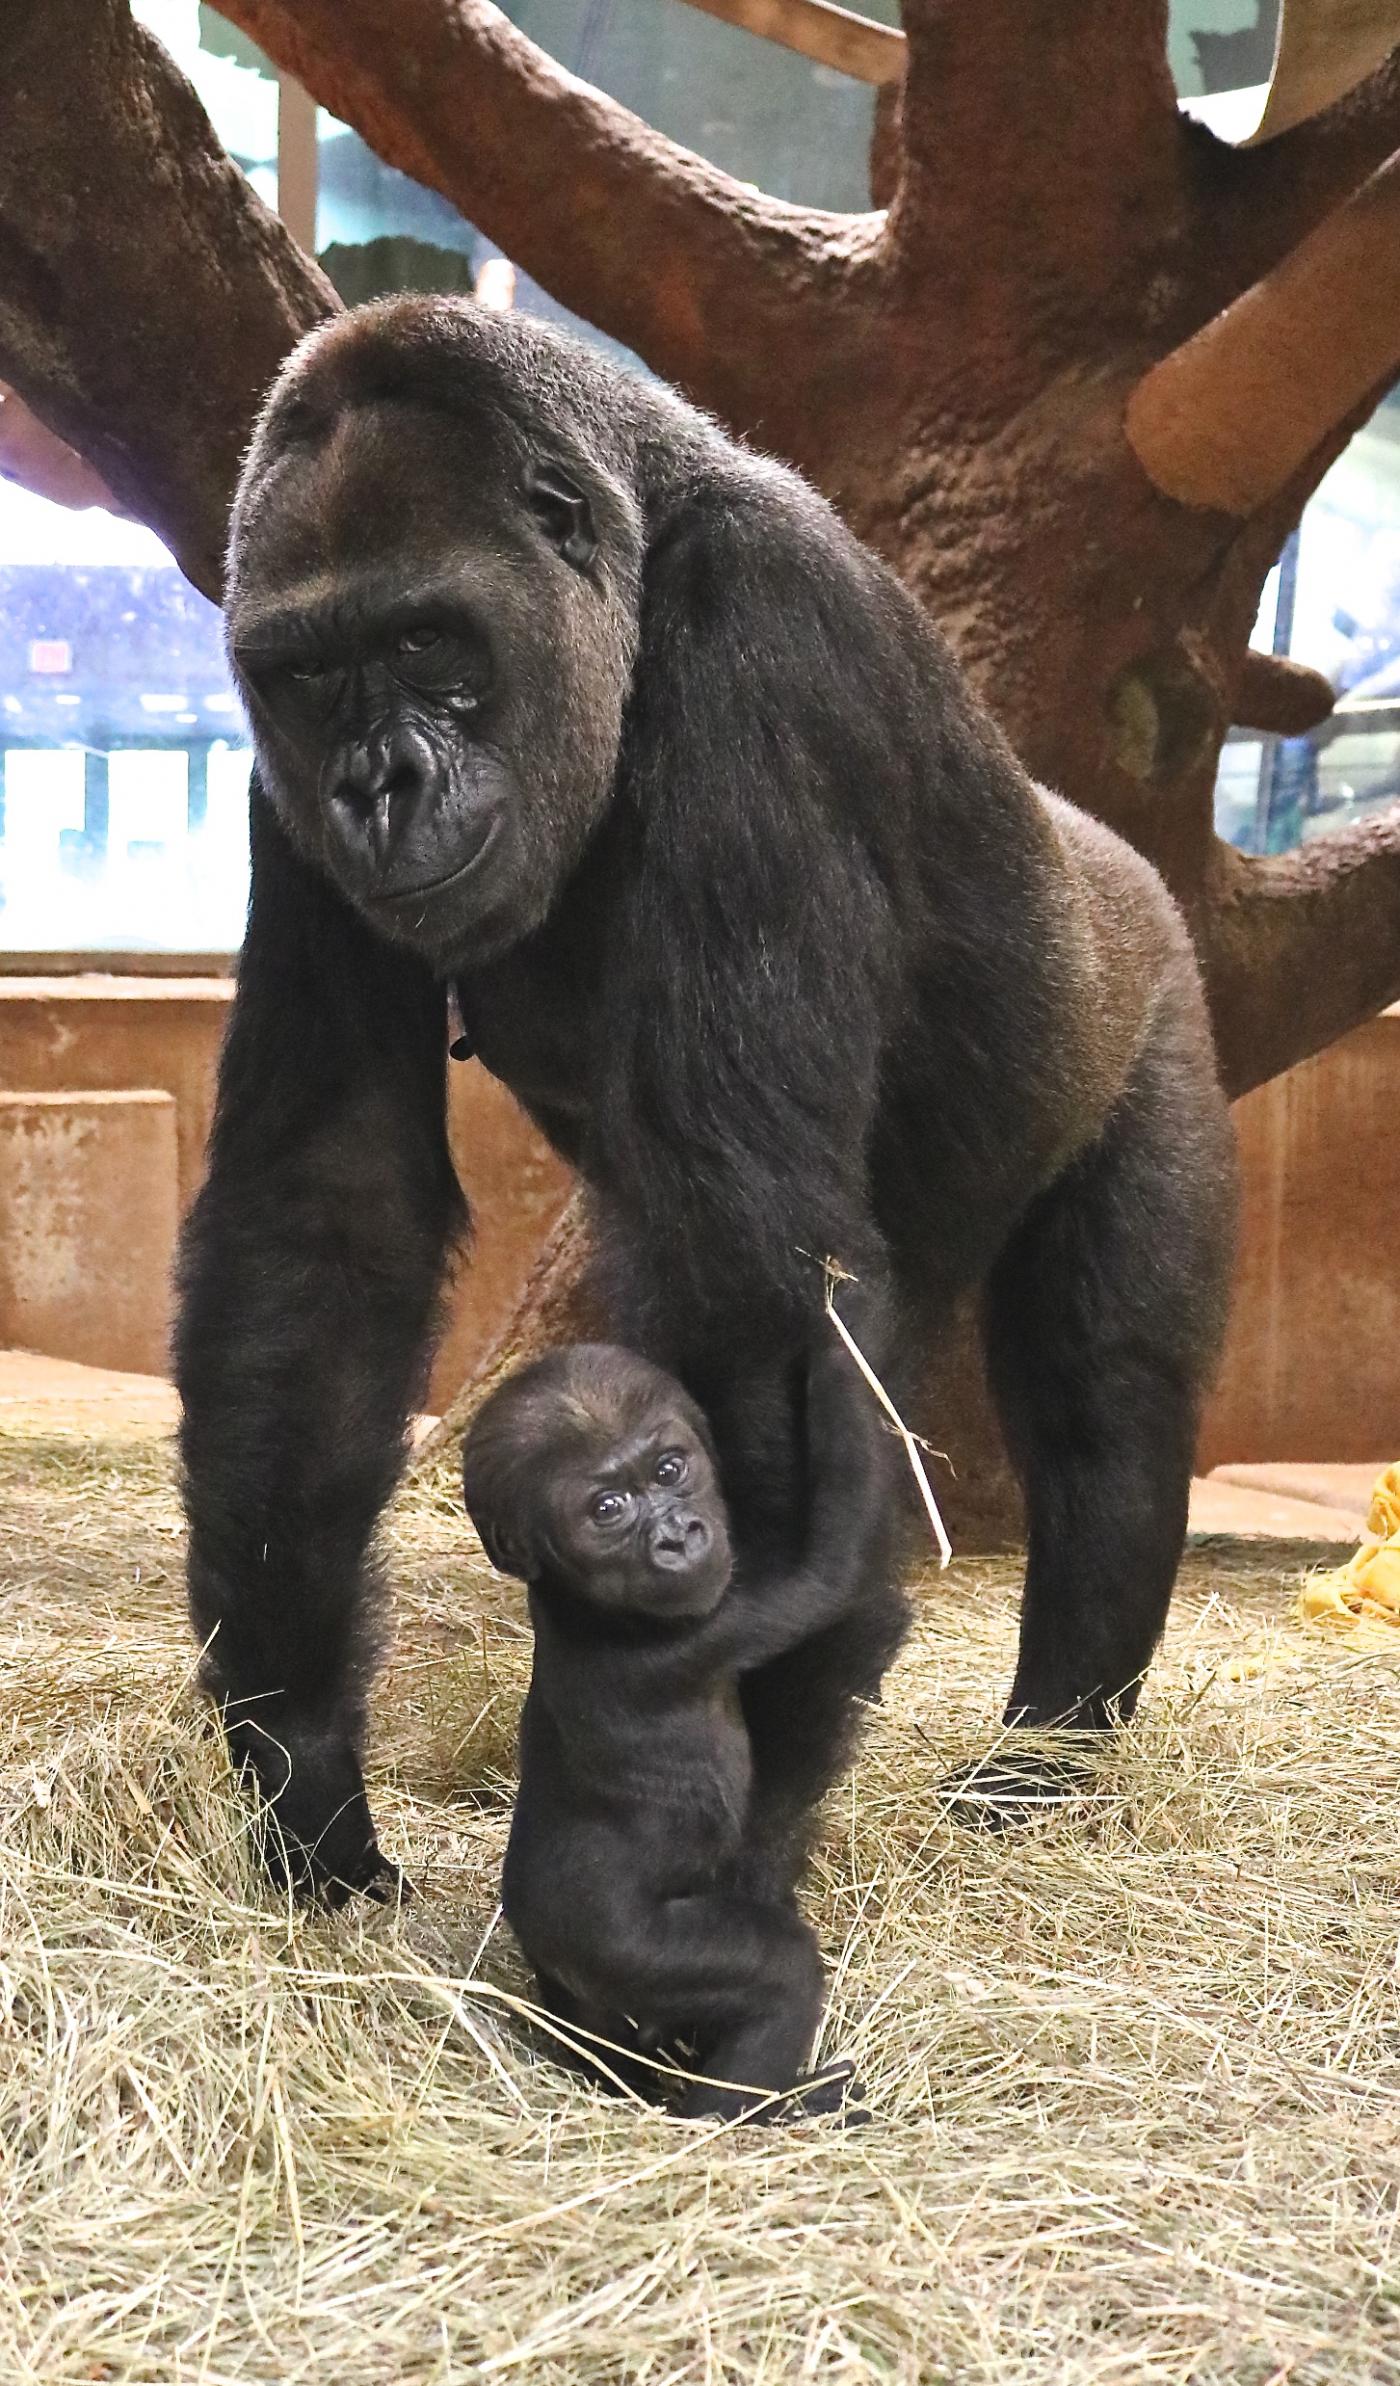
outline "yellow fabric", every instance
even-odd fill
[[[1304,1583],[1299,1602],[1300,1612],[1305,1621],[1348,1623],[1362,1617],[1400,1628],[1400,1465],[1399,1461],[1385,1470],[1374,1486],[1367,1521],[1369,1535],[1344,1567],[1314,1575]]]

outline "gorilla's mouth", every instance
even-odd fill
[[[499,815],[491,816],[466,859],[455,864],[450,871],[426,881],[372,891],[368,899],[376,907],[399,911],[439,899],[466,881],[484,862],[495,840],[499,824]]]

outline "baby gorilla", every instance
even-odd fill
[[[885,1546],[887,1504],[878,1488],[880,1465],[856,1464],[846,1358],[833,1340],[808,1366],[809,1529],[799,1564],[750,1592],[734,1573],[727,1514],[706,1422],[675,1379],[619,1347],[586,1344],[556,1351],[514,1376],[485,1403],[464,1445],[465,1504],[492,1563],[527,1582],[535,1644],[533,1674],[521,1724],[520,1784],[504,1869],[503,1910],[539,1978],[542,2002],[566,2024],[637,2049],[691,2045],[698,2073],[680,2108],[684,2116],[768,2117],[774,2092],[796,2087],[820,2022],[824,1982],[817,1940],[790,1902],[770,1903],[745,1892],[741,1866],[754,1763],[736,1681],[852,1611]],[[783,2114],[839,2110],[850,2072],[845,2066],[803,2083]],[[872,1410],[857,1430],[880,1432]]]

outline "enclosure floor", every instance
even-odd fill
[[[494,1910],[527,1645],[519,1606],[468,1542],[450,1465],[399,1500],[385,1542],[399,1597],[397,1643],[379,1704],[373,1792],[384,1834],[420,1893],[405,1915],[290,1916],[255,1882],[217,1744],[193,1696],[180,1600],[181,1530],[167,1442],[57,1401],[43,1415],[0,1403],[0,1658],[8,1722],[0,1778],[0,2379],[350,2385],[521,2377],[533,2386],[808,2379],[1028,2386],[1175,2380],[1182,2386],[1378,2386],[1400,2379],[1400,1637],[1333,1640],[1292,1620],[1297,1562],[1230,1544],[1193,1554],[1139,1723],[1080,1803],[1016,1837],[968,1836],[943,1815],[939,1781],[993,1744],[1015,1640],[1014,1568],[970,1561],[923,1585],[918,1632],[870,1726],[856,1784],[831,1801],[807,1897],[832,1965],[826,2050],[855,2057],[875,2116],[865,2128],[716,2132],[600,2098],[553,2067],[518,2015],[525,1979]]]

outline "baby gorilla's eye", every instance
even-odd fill
[[[629,1502],[626,1495],[617,1491],[600,1491],[591,1498],[588,1505],[588,1515],[593,1522],[604,1525],[617,1523],[627,1513]]]
[[[427,652],[440,642],[440,633],[435,629],[424,625],[406,630],[397,640],[397,652],[404,656],[418,656]]]
[[[682,1452],[672,1451],[663,1454],[657,1463],[654,1473],[654,1479],[659,1485],[674,1485],[683,1480],[686,1470],[685,1460]]]

